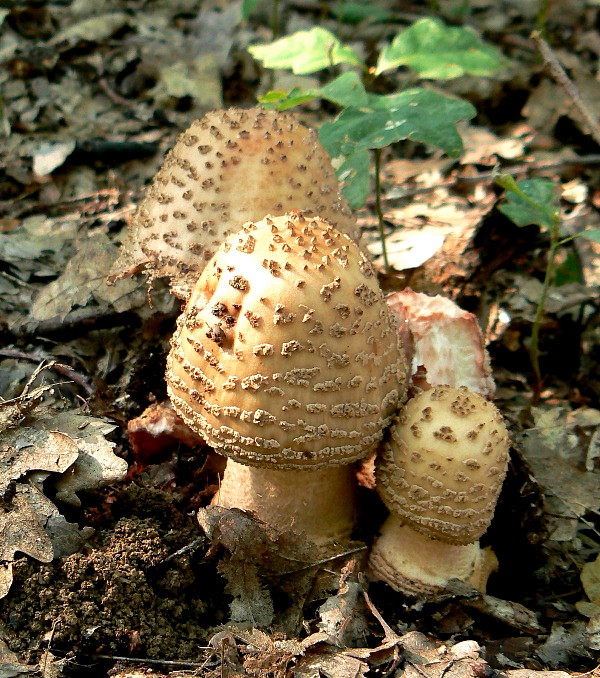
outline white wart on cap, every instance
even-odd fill
[[[316,133],[299,122],[290,114],[256,108],[246,110],[234,109],[215,111],[196,121],[183,133],[169,153],[134,215],[130,238],[118,265],[126,269],[119,275],[124,276],[136,267],[144,266],[151,278],[168,277],[175,292],[183,297],[225,238],[247,221],[262,219],[266,214],[281,215],[293,209],[304,210],[308,216],[322,216],[339,230],[357,239],[358,233],[356,223],[342,195],[328,155],[318,141]]]

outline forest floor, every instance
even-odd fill
[[[279,2],[280,35],[321,25],[356,47],[367,61],[401,29],[434,11],[448,23],[467,23],[507,59],[501,72],[493,77],[466,76],[435,83],[436,88],[471,101],[478,116],[459,127],[466,151],[456,160],[411,141],[382,152],[382,198],[390,271],[383,268],[373,193],[356,214],[385,291],[411,288],[448,297],[476,316],[485,336],[497,386],[496,402],[508,422],[513,443],[509,471],[492,525],[484,537],[501,562],[484,596],[457,584],[450,599],[434,603],[416,602],[365,576],[365,553],[386,511],[374,492],[361,488],[358,538],[343,554],[315,565],[269,571],[252,564],[277,548],[262,526],[241,511],[203,512],[217,486],[223,460],[196,442],[165,407],[164,363],[181,303],[156,282],[150,298],[143,275],[108,288],[105,282],[137,203],[180,131],[212,108],[253,106],[260,91],[319,86],[319,77],[263,72],[246,47],[271,40],[271,2],[259,2],[248,19],[241,20],[241,2],[78,0],[72,3],[48,1],[0,8],[1,109],[0,222],[0,561],[0,676],[290,676],[523,677],[547,671],[598,676],[600,637],[600,245],[578,237],[559,248],[557,272],[540,323],[541,384],[536,384],[528,349],[550,248],[548,232],[533,225],[519,228],[497,209],[504,198],[492,175],[499,168],[517,179],[543,177],[555,182],[560,197],[561,231],[568,236],[600,225],[600,149],[572,96],[551,76],[530,36],[538,21],[588,111],[599,111],[600,5],[597,0],[474,0],[469,3],[373,2],[381,20],[354,22],[335,14],[344,3],[292,0]],[[294,110],[299,119],[316,126],[337,114],[334,106],[312,103]],[[382,83],[382,93],[413,81],[402,69]]]

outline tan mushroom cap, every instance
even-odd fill
[[[491,521],[508,464],[509,437],[501,414],[491,402],[464,387],[438,386],[421,393],[408,401],[398,420],[391,428],[391,438],[385,445],[377,467],[377,488],[389,510],[406,523],[429,538],[456,544],[467,544],[480,538]]]
[[[170,277],[175,290],[186,293],[225,238],[247,221],[262,219],[266,214],[281,215],[293,209],[304,210],[310,216],[320,216],[328,220],[341,231],[356,239],[359,235],[356,223],[342,195],[328,155],[319,142],[316,133],[296,120],[292,114],[253,108],[211,112],[184,131],[169,153],[134,215],[129,249],[131,266],[144,263],[151,278]]]
[[[388,309],[372,267],[355,243],[322,219],[306,219],[299,212],[247,224],[222,245],[197,282],[179,321],[168,360],[167,382],[172,404],[189,426],[202,435],[218,450],[242,463],[281,469],[305,468],[347,463],[362,457],[375,447],[404,397],[406,366],[393,314]]]

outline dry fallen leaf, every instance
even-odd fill
[[[529,137],[533,136],[531,133],[520,138],[512,137],[499,137],[486,128],[465,125],[460,128],[465,151],[461,158],[461,165],[476,164],[492,166],[498,162],[498,158],[513,160],[522,157]]]
[[[581,580],[585,593],[590,601],[581,600],[576,603],[577,610],[583,615],[590,618],[596,617],[600,618],[600,553],[596,559],[584,565],[581,572]]]
[[[93,304],[112,311],[120,312],[148,305],[145,286],[132,280],[120,280],[113,286],[106,285],[105,279],[118,251],[105,234],[97,232],[94,236],[81,241],[78,251],[67,264],[62,274],[55,280],[44,287],[36,297],[31,307],[31,316],[33,320],[39,322],[57,317],[62,320],[75,308]]]
[[[46,365],[36,369],[19,397],[0,403],[0,411],[3,415],[0,431],[0,494],[5,500],[4,512],[0,516],[0,599],[7,594],[12,582],[12,565],[16,553],[23,553],[42,562],[74,553],[83,545],[93,531],[89,528],[80,529],[66,520],[52,501],[43,494],[44,483],[53,476],[57,476],[57,497],[76,505],[80,503],[75,492],[84,489],[92,489],[123,478],[127,470],[127,463],[113,454],[114,445],[104,438],[115,426],[99,419],[72,412],[53,413],[46,407],[36,410],[45,393],[53,387],[44,386],[31,389],[34,380]]]
[[[578,520],[588,511],[597,511],[600,504],[600,486],[598,470],[587,471],[585,466],[587,450],[580,440],[581,421],[586,422],[592,431],[597,424],[593,416],[578,420],[574,413],[553,405],[532,408],[535,426],[526,432],[523,444],[525,458],[531,466],[537,481],[546,489],[547,509],[552,529],[552,538],[557,541],[571,541],[575,538],[578,528]],[[597,419],[600,415],[597,411],[593,410]]]
[[[127,462],[113,453],[115,444],[109,441],[105,437],[115,429],[116,425],[97,418],[71,412],[57,413],[52,419],[41,422],[45,425],[50,425],[69,435],[76,444],[79,452],[77,459],[61,476],[56,482],[57,499],[76,506],[82,504],[76,495],[78,491],[93,489],[121,480],[127,472]]]

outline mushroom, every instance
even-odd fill
[[[341,193],[329,156],[318,141],[316,133],[299,122],[290,114],[256,108],[246,110],[234,109],[210,112],[182,133],[169,153],[134,215],[128,240],[119,259],[113,267],[112,281],[132,274],[144,267],[150,278],[169,277],[174,292],[184,299],[206,264],[226,237],[247,221],[261,219],[265,214],[282,215],[292,209],[304,210],[307,215],[324,217],[339,230],[358,238],[356,222]]]
[[[295,212],[248,223],[224,242],[200,276],[178,322],[167,363],[167,384],[171,402],[184,421],[229,459],[216,504],[250,510],[278,532],[293,529],[321,546],[347,537],[352,529],[354,511],[351,462],[362,458],[377,446],[405,394],[406,366],[393,313],[389,311],[371,265],[355,243],[324,220]]]
[[[492,398],[495,391],[495,384],[492,376],[489,356],[486,350],[483,335],[475,315],[462,309],[453,301],[440,295],[432,296],[407,288],[387,296],[386,301],[397,317],[401,331],[401,337],[407,356],[414,388],[420,390],[442,384],[454,386],[463,386],[488,398]]]
[[[390,512],[371,553],[370,568],[375,577],[385,581],[396,590],[427,599],[442,598],[449,579],[456,578],[466,581],[483,591],[488,577],[497,564],[492,551],[480,549],[478,541],[491,522],[508,464],[509,437],[502,416],[493,404],[465,387],[454,388],[443,384],[422,392],[409,400],[391,429],[391,435],[384,445],[376,470],[378,492]]]

